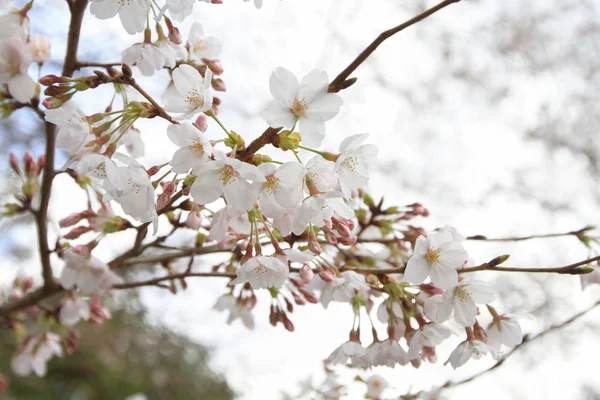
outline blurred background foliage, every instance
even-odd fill
[[[136,394],[144,394],[148,400],[185,400],[189,399],[208,400],[226,400],[234,398],[234,394],[222,376],[212,371],[208,366],[209,353],[206,348],[164,328],[148,324],[145,319],[146,312],[133,295],[127,295],[126,304],[116,304],[111,319],[101,325],[81,323],[76,326],[81,334],[79,349],[70,355],[50,361],[47,376],[41,379],[35,376],[18,377],[11,373],[9,365],[15,347],[7,344],[12,342],[8,330],[2,330],[2,345],[0,349],[0,369],[10,380],[8,391],[0,396],[2,400],[25,399],[65,400],[120,400]]]

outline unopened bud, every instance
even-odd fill
[[[301,267],[299,274],[300,278],[306,283],[310,282],[313,278],[314,277],[314,273],[312,269],[309,265],[305,264]]]
[[[202,61],[213,73],[215,75],[219,75],[223,74],[224,71],[220,60],[216,59],[212,60],[211,59],[203,58]]]
[[[130,67],[127,64],[123,63],[121,69],[124,77],[128,79],[131,79],[132,77],[132,71]]]
[[[22,173],[21,172],[16,155],[14,153],[10,153],[9,160],[10,166],[17,175],[19,175]]]
[[[293,150],[297,149],[300,144],[302,138],[301,137],[300,133],[296,132],[292,132],[288,130],[284,130],[279,135],[279,148],[286,150]]]
[[[93,230],[93,228],[88,226],[80,226],[74,228],[62,237],[69,240],[75,239],[88,232]]]
[[[226,91],[226,86],[224,82],[221,78],[217,78],[212,80],[212,88],[213,86],[214,90],[224,92]]]
[[[342,243],[341,244],[348,246],[354,245],[358,240],[358,239],[357,235],[352,235],[348,237],[342,237],[338,240]]]
[[[324,268],[319,271],[319,277],[324,281],[329,283],[334,281],[336,277],[336,274],[331,270],[327,268],[327,269]]]
[[[194,123],[194,127],[195,125],[200,131],[205,132],[207,128],[208,124],[208,120],[205,114],[200,114]]]

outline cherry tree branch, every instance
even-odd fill
[[[40,192],[40,204],[38,209],[34,213],[37,228],[38,244],[40,255],[44,285],[43,289],[48,292],[53,292],[55,284],[50,259],[50,251],[48,243],[48,208],[51,194],[52,184],[55,173],[54,169],[56,134],[56,125],[47,122],[45,123],[46,145],[46,158]],[[71,17],[68,36],[67,49],[64,61],[62,73],[63,76],[71,77],[75,69],[76,57],[79,41],[81,26],[84,13],[87,6],[87,0],[79,0],[68,3],[71,13]]]
[[[505,354],[502,358],[489,368],[463,380],[453,382],[452,380],[447,382],[441,387],[445,389],[453,388],[472,381],[502,366],[508,358],[520,349],[530,343],[550,333],[561,329],[576,321],[587,314],[591,311],[600,306],[600,299],[588,308],[576,314],[559,324],[553,325],[534,336],[525,335],[521,344],[518,345]]]
[[[587,226],[583,228],[578,230],[566,232],[534,235],[523,236],[519,237],[490,238],[483,235],[475,235],[467,237],[466,240],[478,241],[497,242],[507,242],[522,241],[534,239],[549,238],[554,238],[566,236],[574,236],[578,238],[582,238],[586,232],[596,229],[594,226]]]
[[[446,0],[398,26],[383,32],[348,65],[329,85],[327,92],[336,93],[352,85],[356,80],[346,80],[350,74],[368,58],[377,48],[382,43],[387,39],[399,32],[423,20],[438,11],[451,4],[459,2],[461,0]],[[243,161],[248,161],[260,149],[266,145],[273,142],[277,134],[283,128],[276,128],[268,127],[260,136],[254,140],[242,151],[238,153],[237,158]]]
[[[147,100],[152,104],[158,113],[159,116],[168,121],[172,124],[180,124],[176,121],[152,98],[143,88],[141,88],[138,84],[133,78],[130,78],[126,83],[137,91]]]
[[[182,279],[188,277],[222,277],[231,279],[236,277],[236,273],[216,272],[191,272],[187,271],[182,273],[167,275],[169,276],[160,277],[144,281],[133,282],[121,284],[114,285],[113,288],[116,289],[128,289],[141,287],[148,286],[156,286],[160,283],[165,281],[169,281],[178,279]]]

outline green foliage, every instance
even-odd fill
[[[224,378],[213,373],[207,364],[208,354],[205,348],[165,329],[152,326],[146,323],[143,311],[128,312],[121,310],[113,313],[113,318],[102,325],[80,323],[76,326],[81,331],[80,347],[77,351],[60,359],[55,357],[48,363],[48,373],[44,379],[34,375],[22,378],[13,375],[9,367],[12,348],[5,345],[0,348],[0,370],[8,375],[10,381],[9,390],[1,399],[84,400],[120,400],[137,393],[143,393],[149,400],[170,399],[227,400],[235,397]]]

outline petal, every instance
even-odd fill
[[[302,144],[308,147],[314,147],[312,148],[319,147],[325,136],[325,123],[321,121],[306,119],[301,119],[300,122],[299,130],[302,140]]]
[[[465,327],[472,327],[476,320],[477,311],[477,307],[472,300],[463,301],[455,297],[453,302],[454,306],[454,319],[461,325]]]
[[[446,267],[436,262],[431,268],[430,273],[431,279],[434,284],[439,287],[445,289],[449,289],[457,285],[458,281],[458,274],[456,269]]]
[[[18,74],[8,81],[8,86],[9,92],[14,99],[20,103],[28,103],[30,99],[34,96],[35,92],[36,84],[31,77],[25,74]]]
[[[414,284],[420,284],[426,279],[429,274],[430,267],[426,260],[422,258],[413,256],[408,260],[404,274],[405,279]]]
[[[271,93],[276,101],[283,106],[289,108],[293,105],[299,90],[299,84],[297,79],[293,73],[282,67],[278,67],[271,75],[269,83]]]
[[[299,97],[304,99],[307,103],[311,103],[312,107],[312,101],[319,95],[326,95],[329,82],[326,72],[314,69],[303,77],[300,84]],[[333,96],[340,97],[334,94],[333,94]]]
[[[199,72],[194,68],[187,64],[183,64],[174,70],[172,75],[174,84],[179,93],[183,96],[186,97],[189,91],[196,88],[202,84],[202,78]]]

